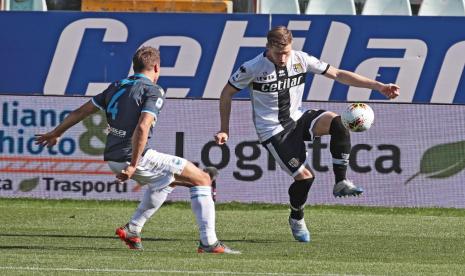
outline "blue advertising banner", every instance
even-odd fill
[[[0,94],[93,95],[101,91],[112,81],[131,74],[131,56],[141,45],[151,45],[160,49],[162,57],[162,76],[159,82],[167,91],[169,97],[219,98],[221,90],[231,73],[245,61],[261,53],[266,42],[266,34],[272,25],[286,25],[294,34],[294,49],[306,51],[336,67],[353,71],[384,82],[395,82],[401,86],[401,95],[393,102],[436,103],[465,104],[465,84],[463,71],[465,62],[465,30],[461,28],[465,23],[465,18],[458,17],[334,16],[287,15],[130,13],[21,12],[0,12],[0,75]],[[344,86],[324,77],[309,75],[304,96],[306,100],[365,101],[384,101],[383,97],[377,92]],[[249,98],[248,91],[238,93],[237,98]]]

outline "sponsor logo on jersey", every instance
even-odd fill
[[[285,77],[287,75],[286,72],[287,74],[286,70],[282,69],[278,70],[278,76],[281,77]]]
[[[239,77],[239,75],[241,74],[237,73],[233,75],[232,78],[233,81],[238,81]]]
[[[253,90],[264,92],[275,92],[280,91],[294,87],[304,83],[305,81],[305,73],[302,73],[297,75],[286,78],[271,82],[261,83],[257,82],[253,82]]]
[[[125,138],[127,133],[125,130],[121,130],[110,126],[108,126],[106,131],[108,132],[108,133],[121,138]]]
[[[267,75],[256,77],[256,79],[254,80],[262,82],[267,81],[271,81],[276,79],[276,77],[273,73],[272,75]]]

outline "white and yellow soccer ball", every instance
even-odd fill
[[[371,107],[364,103],[353,103],[348,105],[346,109],[342,112],[341,117],[342,122],[345,127],[349,130],[355,132],[361,132],[365,131],[369,129],[373,123],[374,119],[374,113]]]

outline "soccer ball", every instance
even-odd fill
[[[362,132],[368,130],[371,126],[374,120],[374,114],[372,108],[368,105],[364,103],[352,103],[342,112],[341,117],[342,122],[345,127],[349,130],[355,132]]]

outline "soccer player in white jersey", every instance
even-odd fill
[[[266,51],[245,63],[232,75],[222,91],[220,99],[220,110],[221,126],[219,131],[215,135],[216,142],[221,145],[227,142],[229,135],[229,125],[232,96],[242,89],[249,88],[253,111],[253,120],[260,142],[273,156],[283,170],[293,177],[294,181],[290,186],[289,191],[291,213],[289,217],[289,222],[294,238],[299,242],[310,242],[310,235],[304,220],[304,208],[310,188],[315,177],[307,161],[307,153],[304,141],[311,141],[316,137],[331,134],[330,144],[335,182],[333,193],[335,197],[360,195],[364,190],[354,185],[346,176],[347,167],[351,148],[349,131],[343,126],[340,116],[333,112],[322,110],[302,110],[302,99],[306,76],[306,72],[322,75],[347,85],[377,90],[390,99],[396,98],[399,94],[399,87],[395,84],[385,84],[345,70],[338,69],[304,52],[292,50],[292,34],[285,26],[277,26],[268,32],[267,39]]]
[[[100,110],[105,110],[109,133],[107,137],[104,153],[104,159],[116,176],[119,181],[125,181],[132,178],[139,183],[148,185],[144,196],[129,222],[125,225],[116,229],[116,234],[131,249],[142,249],[141,238],[141,230],[146,222],[166,200],[167,196],[173,189],[172,184],[190,187],[191,203],[192,209],[196,217],[200,234],[200,242],[197,252],[202,253],[228,253],[235,254],[240,252],[231,249],[218,240],[215,231],[215,208],[212,196],[212,181],[215,173],[206,173],[187,160],[179,157],[161,153],[150,148],[147,143],[152,135],[153,127],[164,104],[165,94],[162,88],[156,84],[160,74],[160,54],[158,50],[152,47],[142,47],[133,55],[133,67],[135,74],[127,78],[114,82],[104,91],[72,112],[53,130],[47,133],[36,135],[36,144],[50,147],[55,145],[64,132],[90,115]]]

